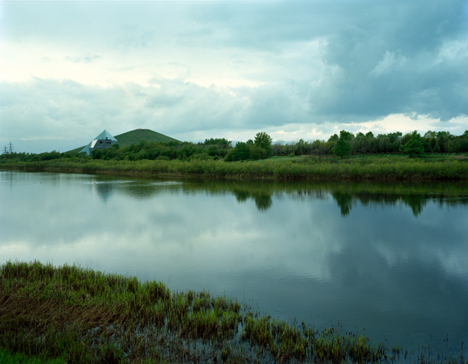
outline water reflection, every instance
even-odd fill
[[[467,343],[468,312],[465,307],[468,300],[468,233],[466,226],[468,215],[468,188],[466,184],[390,184],[282,183],[190,180],[174,181],[120,178],[105,176],[0,172],[0,201],[5,208],[0,209],[0,255],[2,262],[10,259],[51,261],[55,264],[74,263],[100,270],[138,276],[142,280],[162,280],[175,290],[203,289],[243,300],[251,299],[260,310],[285,319],[296,317],[321,327],[341,322],[345,329],[363,331],[377,340],[387,339],[402,345],[426,343],[443,346],[447,333],[456,347],[463,339]]]
[[[232,193],[236,196],[236,200],[241,203],[244,202],[250,198],[254,200],[258,210],[261,211],[265,211],[269,209],[272,205],[272,199],[271,194],[265,193],[251,192],[247,190],[233,190]]]
[[[340,208],[342,217],[343,216],[347,216],[350,212],[352,207],[353,201],[353,196],[349,193],[344,193],[340,191],[335,191],[331,193]]]
[[[91,184],[92,188],[99,196],[102,200],[102,201],[106,202],[110,197],[114,191],[115,190],[114,186],[115,184],[111,182],[112,183],[100,182],[95,182]]]
[[[430,201],[437,201],[440,206],[449,205],[463,205],[468,206],[468,188],[466,182],[440,183],[401,183],[397,184],[379,183],[356,183],[342,184],[321,182],[317,183],[295,182],[282,183],[274,182],[245,182],[200,180],[180,182],[169,181],[149,181],[144,179],[122,180],[107,176],[92,183],[96,191],[105,202],[114,191],[138,198],[148,198],[168,190],[182,190],[185,194],[195,193],[202,191],[211,195],[223,195],[231,193],[235,196],[237,202],[243,203],[250,199],[254,201],[259,211],[266,211],[271,208],[273,203],[272,196],[284,194],[306,199],[323,199],[331,195],[339,207],[343,217],[349,215],[356,204],[388,206],[404,205],[410,207],[414,217],[418,217],[422,212],[426,204]]]

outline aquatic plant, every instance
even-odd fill
[[[278,320],[254,311],[234,300],[223,297],[211,297],[207,291],[172,292],[161,282],[139,282],[136,278],[103,273],[68,265],[57,267],[35,261],[30,263],[18,262],[8,262],[0,266],[0,353],[19,353],[43,359],[56,359],[71,363],[101,362],[105,363],[132,362],[210,362],[219,361],[233,363],[258,362],[299,362],[340,363],[344,362],[369,363],[396,360],[401,350],[398,345],[389,348],[382,344],[372,344],[368,338],[350,333],[345,334],[332,328],[320,331],[303,323],[299,325]]]

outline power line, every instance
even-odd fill
[[[11,140],[9,144],[4,146],[3,153],[4,154],[13,153],[14,149],[13,142],[12,144]]]

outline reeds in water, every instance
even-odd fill
[[[136,278],[104,273],[69,265],[57,267],[35,261],[30,263],[8,262],[0,266],[0,353],[22,353],[42,359],[58,359],[68,363],[110,363],[219,362],[233,363],[278,362],[340,363],[344,362],[369,363],[394,361],[401,348],[395,346],[391,349],[383,345],[372,345],[367,338],[350,333],[343,334],[333,329],[318,331],[304,323],[300,325],[290,324],[252,311],[235,300],[224,297],[211,297],[207,291],[172,292],[161,282],[139,282]]]

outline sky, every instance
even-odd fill
[[[279,0],[228,1],[224,0],[158,1],[0,1],[0,146],[3,150],[11,142],[16,152],[38,153],[55,150],[63,152],[86,144],[105,129],[114,136],[137,128],[150,129],[182,141],[198,142],[210,138],[225,138],[235,141],[252,140],[257,132],[265,131],[277,142],[325,140],[341,130],[378,133],[442,130],[460,136],[468,127],[468,2],[463,0],[311,0],[307,1]]]

